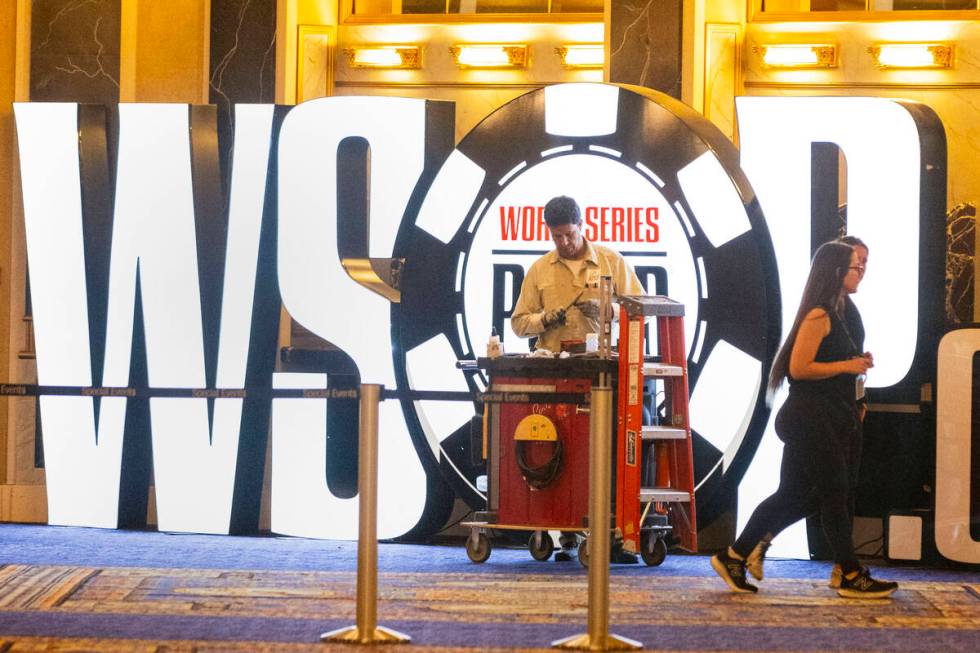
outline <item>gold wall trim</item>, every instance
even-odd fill
[[[772,82],[745,81],[743,86],[747,89],[753,88],[762,89],[781,89],[785,90],[800,89],[859,89],[864,88],[898,90],[957,90],[980,89],[980,82],[971,82],[936,84],[908,84],[865,82],[798,83]]]
[[[31,16],[31,0],[17,0],[16,12],[16,23],[14,31],[15,37],[15,55],[14,102],[28,102],[30,93]]]
[[[334,81],[336,38],[336,28],[332,26],[310,25],[298,25],[297,30],[296,81],[296,95],[293,103],[299,103],[307,99],[332,95],[334,86]],[[306,88],[306,76],[305,65],[308,58],[307,51],[314,43],[317,38],[323,39],[326,50],[324,58],[326,63],[326,68],[324,74],[324,88],[318,89],[312,89]]]
[[[538,89],[548,85],[562,83],[561,81],[552,81],[536,83],[488,83],[466,82],[382,82],[366,81],[362,82],[347,80],[339,80],[334,83],[335,88],[470,88],[517,89]]]
[[[753,10],[748,22],[753,23],[769,23],[834,22],[884,22],[917,21],[974,22],[980,18],[980,10],[969,10],[875,11],[804,12],[794,13],[769,13]]]
[[[734,121],[735,110],[733,98],[741,93],[742,73],[741,48],[742,40],[741,24],[733,23],[705,23],[704,27],[703,96],[703,115],[714,123],[737,145],[737,127]],[[731,45],[733,55],[731,68],[724,71],[726,79],[731,83],[731,97],[724,98],[730,106],[730,114],[722,116],[714,115],[713,104],[719,92],[715,87],[716,78],[708,68],[715,62],[714,52],[723,39]]]
[[[485,14],[397,14],[373,16],[346,15],[341,18],[341,25],[380,25],[403,24],[427,25],[464,24],[508,23],[546,24],[551,23],[598,23],[603,21],[603,13],[532,14],[489,13]]]

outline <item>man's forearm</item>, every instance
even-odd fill
[[[536,313],[524,312],[519,314],[514,314],[511,318],[511,323],[512,329],[518,337],[528,337],[537,335],[544,332],[546,329],[543,323],[544,313]]]

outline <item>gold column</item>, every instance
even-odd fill
[[[280,104],[293,104],[297,103],[297,81],[298,58],[301,45],[298,36],[300,26],[336,26],[338,22],[339,8],[339,0],[277,0],[276,88],[276,102]]]
[[[304,100],[301,96],[302,80],[297,79],[305,43],[301,31],[313,34],[320,33],[328,40],[327,47],[334,48],[335,36],[327,28],[337,26],[339,13],[339,0],[277,0],[276,33],[276,85],[275,100],[277,104],[292,105]],[[292,319],[284,307],[280,314],[279,347],[291,346]],[[329,69],[326,76],[328,93],[332,85],[333,71]],[[328,51],[324,58],[331,66],[333,62],[332,53]]]
[[[705,41],[704,36],[705,8],[706,0],[684,0],[683,5],[682,36],[682,72],[681,100],[699,112],[703,112],[704,106],[704,59]]]
[[[209,102],[210,0],[169,0],[165,2],[150,0],[122,0],[121,12],[120,65],[120,102],[170,102],[204,104]]]
[[[22,315],[16,315],[11,304],[10,284],[15,256],[12,247],[12,234],[15,222],[21,214],[20,195],[15,190],[19,185],[19,179],[12,102],[27,100],[30,56],[30,0],[0,3],[0,315],[0,378],[7,382],[11,377],[10,353],[11,347],[11,325],[15,322],[20,325]],[[13,439],[11,426],[8,421],[10,399],[0,399],[0,485],[14,480],[8,466],[13,463],[13,457],[8,449]]]

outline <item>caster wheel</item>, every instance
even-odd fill
[[[662,564],[667,556],[667,546],[662,538],[646,535],[641,543],[641,556],[645,564],[649,566],[658,566]]]
[[[587,568],[589,560],[589,552],[588,545],[589,539],[587,538],[581,541],[578,547],[578,559],[581,566]]]
[[[537,531],[532,533],[528,541],[528,548],[531,555],[534,560],[543,562],[550,558],[554,549],[554,544],[549,533],[541,531]]]
[[[490,557],[491,551],[491,545],[489,540],[485,534],[481,533],[476,536],[475,541],[472,536],[467,538],[466,545],[466,551],[469,558],[472,562],[479,564],[484,562]]]

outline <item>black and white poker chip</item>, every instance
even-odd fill
[[[739,166],[734,145],[706,119],[670,97],[647,89],[601,84],[566,84],[533,91],[511,101],[484,119],[456,146],[432,182],[416,215],[406,217],[395,243],[395,256],[406,259],[401,279],[402,301],[391,309],[396,377],[400,389],[435,390],[485,390],[485,378],[458,370],[455,361],[477,357],[488,335],[494,299],[487,290],[488,259],[522,260],[527,268],[538,253],[552,249],[549,242],[524,243],[514,252],[483,236],[503,223],[501,205],[542,204],[549,194],[568,194],[588,205],[592,196],[602,195],[599,202],[616,202],[620,191],[658,203],[660,230],[675,234],[673,241],[618,247],[635,267],[650,261],[648,292],[665,293],[685,303],[688,312],[689,378],[699,520],[702,526],[712,522],[742,478],[762,436],[770,413],[765,403],[765,383],[780,337],[780,309],[774,252],[758,202]],[[420,453],[436,461],[448,482],[473,508],[485,506],[478,478],[486,472],[470,435],[470,422],[477,406],[444,402],[404,402],[408,425]],[[658,262],[671,260],[676,273],[665,274]],[[513,344],[513,334],[507,331],[506,346]]]

